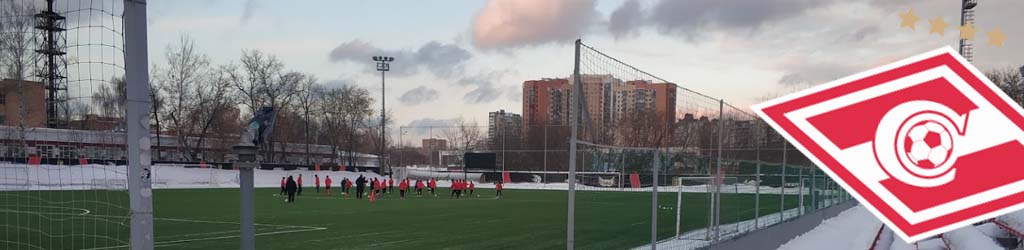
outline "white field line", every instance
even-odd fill
[[[257,223],[254,226],[264,226],[289,229],[285,230],[260,233],[254,234],[257,236],[271,235],[302,232],[325,230],[329,228],[323,227],[317,227],[293,225],[265,224]],[[228,236],[206,237],[164,241],[158,241],[153,244],[156,246],[160,246],[199,241],[227,239],[241,237],[237,235],[230,235]],[[124,216],[90,214],[89,210],[83,209],[78,209],[86,212],[82,213],[44,213],[27,211],[9,210],[0,210],[4,212],[39,214],[48,214],[89,217],[108,217],[121,218]],[[154,218],[154,220],[159,220],[185,222],[217,224],[229,224],[238,225],[238,222],[187,219],[173,218]],[[56,237],[77,236],[75,235],[49,235],[42,231],[26,228],[17,227],[15,228],[31,231],[36,231],[48,237]],[[126,248],[130,245],[125,245],[90,248],[87,249],[103,249]],[[238,230],[209,232],[201,234],[221,234],[231,232],[237,232]],[[87,235],[93,237],[106,238],[123,243],[128,243],[121,240],[97,235]],[[173,237],[194,236],[200,234],[191,234],[187,235],[171,235],[166,237]],[[33,247],[39,248],[35,246],[29,246]]]

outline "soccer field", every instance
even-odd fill
[[[438,196],[408,197],[404,200],[397,199],[397,194],[388,194],[372,205],[366,200],[325,195],[308,186],[294,204],[286,204],[275,189],[258,189],[256,198],[257,246],[266,249],[564,249],[566,233],[566,191],[514,190],[506,189],[501,199],[494,198],[494,190],[478,189],[473,197],[452,200],[441,188]],[[93,248],[110,249],[127,248],[128,230],[127,210],[128,198],[125,192],[99,191],[22,191],[18,192],[0,192],[0,225],[4,229],[0,239],[0,249],[84,249]],[[164,189],[154,191],[156,247],[164,249],[238,249],[238,189]],[[580,249],[622,249],[646,244],[650,238],[650,192],[577,192],[576,247]],[[723,194],[722,224],[754,218],[754,194]],[[707,220],[707,195],[686,193],[683,198],[683,231],[705,227]],[[675,232],[676,193],[661,193],[659,197],[658,238],[670,238]],[[780,196],[761,194],[761,215],[779,212]],[[796,207],[796,195],[786,197],[787,207]]]

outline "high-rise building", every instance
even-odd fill
[[[521,115],[508,112],[504,110],[501,110],[489,113],[488,126],[488,138],[490,149],[519,149],[522,142],[523,120]]]
[[[672,83],[653,83],[649,81],[639,80],[624,81],[611,75],[582,75],[584,106],[589,116],[589,129],[593,129],[597,134],[607,134],[606,130],[611,127],[621,118],[628,114],[652,112],[665,121],[666,126],[675,120],[676,104],[676,85]],[[574,78],[564,79],[546,79],[525,81],[523,85],[523,106],[524,128],[528,130],[532,128],[547,125],[569,125],[574,95],[572,95]]]
[[[531,80],[523,82],[523,97],[522,101],[523,105],[522,111],[523,124],[524,128],[528,130],[535,126],[567,124],[569,120],[570,86],[568,79],[559,79],[546,78],[539,80]]]
[[[649,81],[636,80],[632,81],[628,81],[614,90],[616,101],[616,108],[614,117],[618,119],[629,113],[647,113],[652,112],[667,124],[671,124],[675,120],[676,104],[676,85],[672,83],[653,83]]]

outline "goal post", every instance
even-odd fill
[[[670,189],[676,191],[675,221],[675,238],[679,239],[700,240],[711,241],[716,230],[724,234],[736,232],[736,223],[730,223],[725,226],[714,224],[717,211],[731,212],[723,208],[728,206],[734,208],[729,216],[739,216],[738,206],[727,202],[719,203],[714,201],[716,192],[736,194],[740,192],[738,177],[720,177],[716,187],[716,178],[709,176],[686,176],[673,178]],[[707,219],[687,219],[687,213],[695,213],[706,210]],[[739,217],[733,217],[730,221],[735,222]],[[693,225],[691,229],[684,222]],[[684,193],[689,194],[684,197]]]

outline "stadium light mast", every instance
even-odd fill
[[[973,26],[974,22],[974,9],[978,4],[977,0],[962,0],[961,11],[961,27],[968,25]],[[973,62],[973,45],[971,41],[964,38],[961,33],[961,37],[959,41],[959,52],[964,58],[970,62]]]
[[[373,56],[373,60],[378,63],[376,69],[381,72],[381,87],[382,85],[381,102],[382,106],[381,113],[381,127],[379,151],[379,155],[378,155],[380,171],[383,173],[385,169],[384,153],[386,147],[385,143],[386,129],[386,119],[385,96],[385,73],[389,71],[390,63],[394,61],[394,57],[384,56]]]

